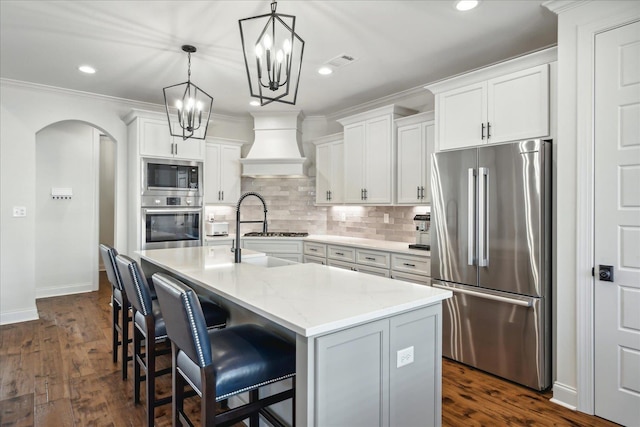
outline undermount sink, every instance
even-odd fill
[[[241,263],[247,263],[259,266],[268,268],[285,266],[289,265],[296,264],[296,262],[287,260],[280,258],[269,256],[262,256],[258,257],[244,258]]]

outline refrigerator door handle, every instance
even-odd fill
[[[533,303],[531,299],[526,300],[506,297],[486,293],[482,292],[440,285],[432,283],[432,287],[445,290],[449,290],[455,293],[459,293],[495,301],[502,302],[525,307],[532,307]]]
[[[487,249],[489,244],[488,239],[488,232],[489,214],[488,210],[489,184],[489,170],[485,167],[480,167],[478,170],[479,179],[478,192],[478,229],[478,266],[483,267],[487,267],[489,263],[488,251]]]
[[[468,211],[467,215],[468,223],[467,237],[468,265],[475,265],[475,217],[476,219],[475,210],[475,168],[468,168]]]

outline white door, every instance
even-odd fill
[[[330,203],[343,203],[344,183],[344,145],[342,141],[338,142],[332,143],[331,150],[331,176],[329,188],[330,192]]]
[[[640,426],[640,21],[596,35],[595,74],[595,228],[594,233],[595,281],[595,414],[626,426]],[[603,281],[599,274],[601,266],[613,266],[613,281]]]
[[[487,134],[489,143],[494,143],[547,136],[549,135],[549,64],[545,64],[489,80],[487,84],[488,114],[487,118],[488,124]]]
[[[221,148],[220,175],[221,201],[226,204],[232,204],[237,202],[240,197],[241,187],[241,163],[240,165],[241,150],[240,146],[222,145]]]
[[[480,82],[437,95],[436,111],[438,126],[438,136],[439,150],[444,150],[477,145],[486,143],[487,129],[482,127],[487,124],[487,91],[486,82]]]
[[[331,143],[320,145],[317,146],[316,155],[316,203],[329,203],[329,194],[331,178]]]
[[[205,203],[221,203],[220,171],[220,158],[221,154],[220,152],[221,146],[217,144],[206,143],[206,155],[204,167],[204,197]]]
[[[391,116],[386,116],[373,119],[367,121],[366,130],[365,157],[365,204],[388,204],[392,203],[392,191],[391,184],[393,179],[392,175],[393,171],[392,165],[393,159],[392,129]]]
[[[418,204],[423,202],[421,189],[424,185],[423,174],[424,176],[424,158],[423,125],[419,123],[412,125],[399,127],[397,134],[397,154],[398,158],[397,179],[397,200],[399,204]]]
[[[349,125],[344,127],[344,178],[345,184],[344,201],[347,203],[363,203],[364,177],[364,163],[365,129],[366,125],[364,121],[356,124]]]

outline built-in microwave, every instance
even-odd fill
[[[142,195],[151,196],[177,196],[198,197],[202,197],[202,184],[203,166],[202,162],[182,160],[144,158],[142,161]]]

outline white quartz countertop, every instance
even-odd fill
[[[245,262],[238,264],[233,263],[233,255],[227,247],[198,247],[148,250],[138,252],[141,258],[200,286],[305,337],[312,337],[433,304],[452,296],[451,292],[430,287],[316,264],[297,264],[267,268]],[[244,249],[242,253],[243,259],[264,256],[260,253]]]

